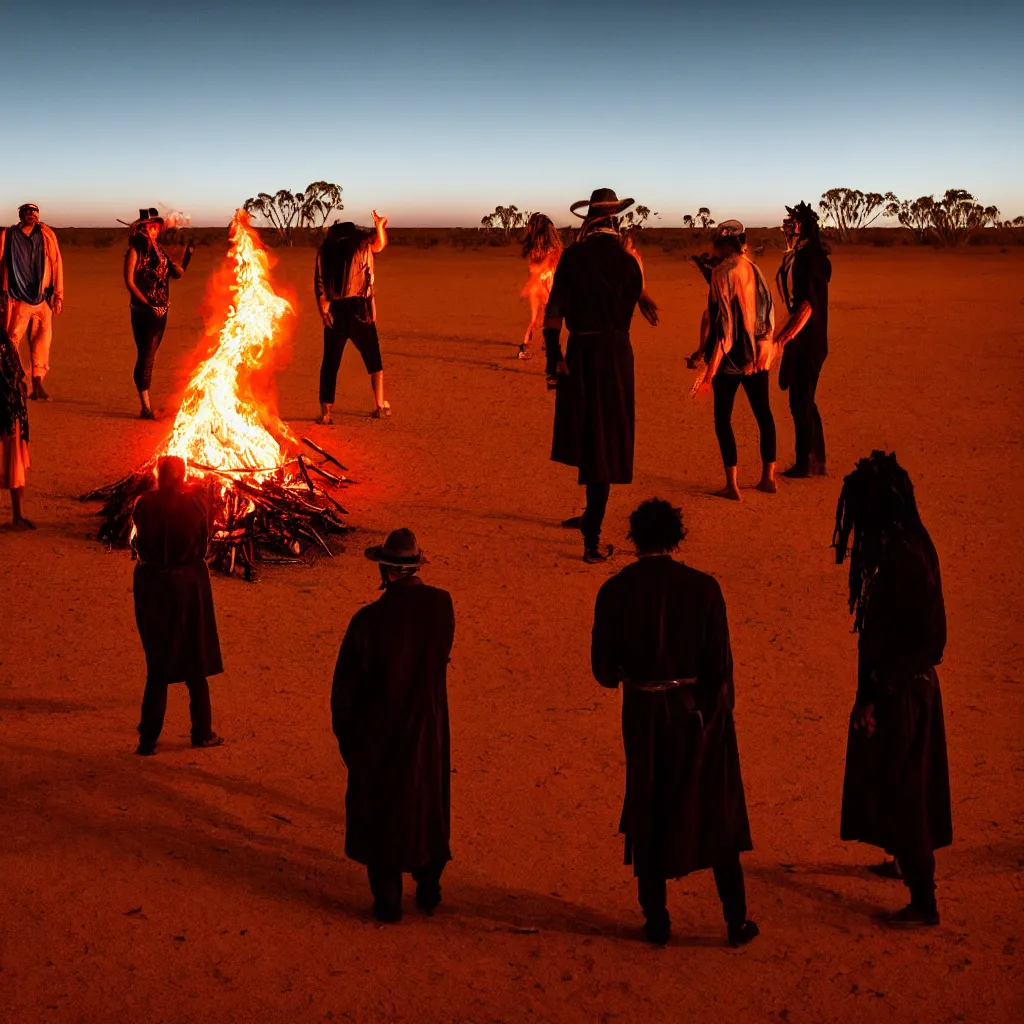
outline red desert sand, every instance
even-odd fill
[[[213,578],[227,674],[212,680],[215,728],[230,741],[213,752],[190,749],[185,687],[174,687],[158,756],[133,755],[145,664],[133,621],[130,556],[95,543],[95,509],[75,497],[141,464],[166,436],[202,336],[201,297],[223,251],[204,248],[177,285],[152,390],[162,422],[140,423],[131,374],[134,358],[119,250],[66,249],[67,309],[57,322],[49,386],[55,402],[31,405],[32,465],[25,511],[39,526],[33,535],[0,534],[5,626],[0,656],[0,1020],[15,1022],[579,1021],[996,1022],[1020,1019],[1021,877],[1021,422],[1024,252],[841,249],[834,254],[830,354],[818,393],[829,442],[829,478],[781,483],[777,497],[758,494],[755,424],[742,398],[736,416],[744,501],[737,506],[708,496],[722,482],[709,399],[692,401],[685,355],[693,349],[705,287],[682,256],[645,253],[649,288],[663,307],[657,330],[636,319],[637,473],[633,487],[613,489],[605,536],[621,552],[607,567],[584,566],[579,536],[557,526],[580,499],[572,470],[548,462],[552,408],[541,361],[515,358],[528,313],[519,296],[526,268],[515,252],[390,249],[378,262],[380,324],[392,421],[370,421],[371,392],[357,353],[346,352],[334,428],[313,426],[322,335],[311,292],[313,250],[278,251],[274,284],[294,288],[299,308],[291,362],[278,376],[282,419],[339,455],[360,484],[341,494],[355,527],[342,553],[305,567],[266,568],[257,584]],[[588,672],[592,602],[602,581],[628,561],[625,515],[652,494],[682,504],[690,532],[681,556],[720,579],[728,605],[736,665],[736,717],[755,851],[744,858],[750,908],[763,936],[744,951],[729,951],[710,872],[669,886],[676,935],[667,950],[648,947],[616,828],[624,784],[617,694],[601,690]],[[941,556],[951,634],[941,675],[950,753],[956,843],[937,855],[941,928],[904,934],[885,930],[875,916],[905,903],[903,887],[866,872],[880,852],[837,838],[846,733],[855,686],[856,646],[846,605],[846,574],[828,549],[842,473],[878,447],[894,448],[915,482],[921,511]],[[371,917],[364,869],[342,857],[344,772],[330,727],[329,694],[334,660],[349,616],[377,596],[377,572],[361,552],[399,524],[413,528],[432,559],[424,578],[452,590],[459,621],[449,680],[453,745],[453,860],[438,915],[381,928]],[[772,385],[783,468],[794,443],[785,396]],[[779,253],[760,261],[774,275]]]

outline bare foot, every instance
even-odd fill
[[[713,493],[714,496],[736,501],[740,501],[741,497],[738,489],[730,485]]]
[[[774,479],[763,479],[756,485],[756,489],[765,493],[773,494],[777,493],[777,486]]]
[[[22,517],[20,517],[13,520],[9,528],[10,530],[20,532],[35,530],[35,525],[30,521]]]

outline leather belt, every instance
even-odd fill
[[[646,692],[657,693],[675,689],[681,686],[687,686],[694,685],[699,681],[695,678],[685,678],[681,679],[674,679],[659,681],[651,681],[637,682],[629,681],[625,683],[627,688]]]

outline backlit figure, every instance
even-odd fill
[[[520,346],[519,359],[526,360],[532,357],[531,344],[534,333],[543,329],[544,311],[550,294],[556,268],[563,249],[561,237],[550,218],[540,213],[534,213],[529,220],[521,254],[528,262],[529,278],[521,294],[530,301],[530,319],[524,340]]]

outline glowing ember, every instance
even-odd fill
[[[270,284],[267,256],[245,213],[239,209],[230,227],[231,247],[227,257],[233,264],[235,282],[232,288],[232,303],[220,332],[217,349],[196,371],[189,383],[164,453],[183,457],[195,476],[194,467],[221,469],[274,469],[283,462],[281,447],[264,425],[262,409],[250,391],[250,373],[264,364],[278,334],[279,321],[293,309],[286,300],[275,294]]]

